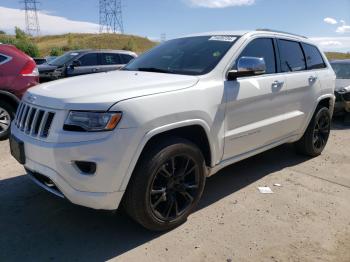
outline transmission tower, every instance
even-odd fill
[[[38,16],[38,11],[37,4],[40,3],[36,0],[25,0],[20,3],[24,3],[25,15],[25,19],[26,33],[30,35],[36,35],[36,36],[40,34],[40,28]]]
[[[122,0],[99,0],[100,32],[101,33],[124,33],[123,21],[122,14]]]

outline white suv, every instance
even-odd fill
[[[330,123],[334,105],[335,75],[326,58],[307,38],[280,32],[258,30],[249,32],[220,32],[200,34],[171,40],[158,46],[131,62],[123,70],[61,80],[41,85],[29,90],[23,98],[12,127],[11,150],[13,156],[23,165],[32,179],[45,189],[76,204],[96,209],[115,210],[122,204],[130,216],[145,227],[152,230],[166,230],[181,224],[195,208],[202,195],[206,178],[226,166],[284,143],[294,143],[299,152],[312,156],[318,156],[325,147],[330,131]]]

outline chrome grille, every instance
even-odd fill
[[[19,106],[17,112],[14,122],[18,129],[23,132],[29,135],[34,137],[47,138],[49,134],[50,130],[55,114],[55,113],[38,107],[27,104],[22,102]]]

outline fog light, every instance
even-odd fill
[[[87,174],[91,175],[95,173],[97,168],[97,167],[96,163],[92,162],[82,161],[75,161],[75,164],[81,172]]]

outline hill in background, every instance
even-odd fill
[[[137,53],[142,53],[151,48],[158,44],[157,43],[147,38],[132,35],[110,34],[66,34],[62,35],[57,35],[37,37],[33,38],[33,41],[37,44],[41,56],[52,55],[57,55],[64,52],[71,50],[82,49],[121,49],[133,51]]]
[[[8,35],[1,31],[0,32],[0,43],[11,44],[15,46],[33,57],[42,57],[50,55],[57,56],[62,54],[67,51],[81,49],[112,49],[129,50],[139,54],[144,52],[157,45],[158,43],[144,37],[120,34],[74,34],[54,35],[35,37],[28,36],[22,29],[15,27],[16,35]]]

